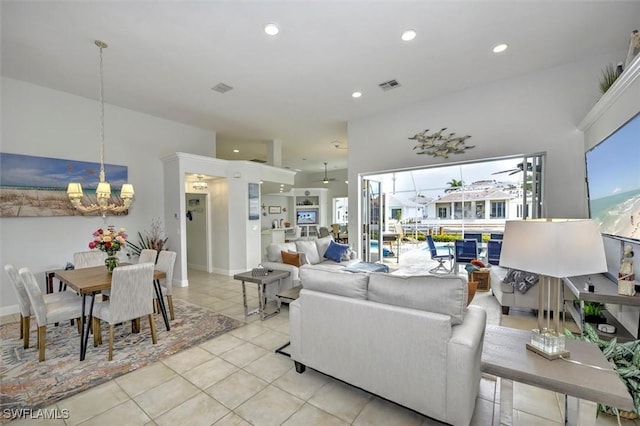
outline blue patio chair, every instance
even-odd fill
[[[427,240],[432,259],[438,261],[438,265],[429,271],[431,273],[437,273],[442,270],[445,273],[449,273],[452,271],[452,267],[451,263],[454,257],[450,246],[446,247],[446,254],[443,249],[443,251],[439,252],[435,245],[435,244],[431,235],[427,235]],[[449,267],[445,266],[445,261],[449,261]]]
[[[467,240],[471,239],[476,240],[477,243],[482,243],[482,233],[473,233],[465,232],[464,235],[464,239]]]
[[[487,260],[489,264],[495,265],[499,265],[502,244],[502,240],[494,239],[489,239],[487,246]]]
[[[466,239],[464,240],[454,240],[455,249],[454,253],[455,257],[454,270],[457,274],[459,264],[469,264],[472,260],[477,259],[477,252],[478,242],[474,239]]]
[[[504,234],[502,233],[490,233],[490,239],[493,240],[502,240]]]

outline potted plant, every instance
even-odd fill
[[[615,415],[619,414],[621,417],[629,419],[637,419],[640,412],[640,340],[618,343],[616,338],[609,340],[604,340],[600,338],[596,330],[590,324],[586,323],[583,336],[575,335],[569,330],[565,328],[565,335],[569,338],[577,340],[582,340],[594,343],[598,346],[626,386],[633,400],[634,406],[634,411],[630,412],[624,411],[614,407],[609,407],[598,403],[598,410],[610,414]]]
[[[598,324],[606,322],[606,320],[602,314],[603,304],[597,302],[593,302],[585,301],[584,304],[583,314],[585,318],[586,323]]]

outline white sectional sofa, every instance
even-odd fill
[[[454,425],[468,425],[473,414],[481,376],[480,367],[487,313],[478,306],[466,307],[468,286],[465,276],[444,275],[402,276],[385,273],[354,273],[310,265],[301,266],[299,277],[303,286],[299,298],[290,304],[291,356],[299,373],[304,372],[306,366],[346,382],[430,417]]]
[[[266,249],[266,257],[267,261],[262,261],[262,266],[266,268],[278,270],[285,270],[290,272],[290,276],[282,282],[281,291],[300,285],[298,274],[299,267],[289,264],[283,263],[281,252],[302,253],[310,265],[321,265],[333,268],[343,268],[359,262],[355,253],[349,250],[340,262],[324,258],[325,252],[333,240],[331,236],[310,240],[298,240],[294,242],[284,243],[276,243],[268,245]]]

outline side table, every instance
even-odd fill
[[[260,319],[264,320],[280,312],[280,299],[276,298],[277,307],[275,311],[270,313],[265,313],[266,298],[265,294],[266,286],[277,281],[280,287],[282,279],[286,278],[290,275],[290,271],[273,270],[266,275],[262,276],[253,276],[251,271],[249,271],[234,275],[233,279],[242,281],[243,302],[245,311],[245,317],[257,313],[260,315]],[[258,307],[251,310],[249,310],[247,302],[245,282],[257,283],[259,303]]]
[[[298,299],[300,291],[303,287],[300,285],[284,291],[278,294],[277,297],[281,303],[289,304],[291,302]],[[290,354],[283,350],[290,345],[290,341],[275,349],[275,353],[278,353],[290,357]]]

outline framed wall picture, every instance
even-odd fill
[[[259,220],[260,217],[259,212],[260,208],[259,201],[259,184],[255,183],[249,183],[248,186],[249,216],[248,219],[251,220]]]
[[[268,209],[269,214],[280,214],[282,211],[280,206],[269,206]]]

